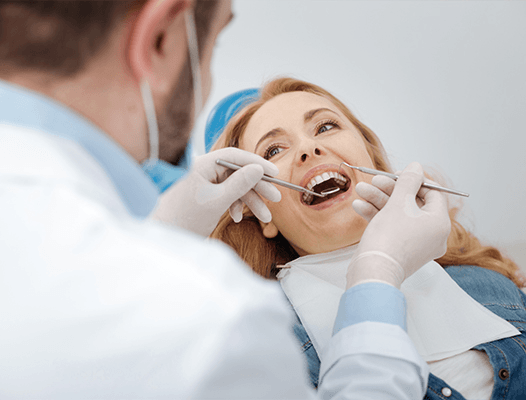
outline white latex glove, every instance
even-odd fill
[[[224,212],[230,209],[230,214],[236,223],[242,220],[243,203],[247,205],[257,218],[264,222],[271,222],[271,215],[260,195],[271,201],[276,202],[280,201],[281,195],[279,191],[273,184],[261,180],[263,174],[274,176],[278,174],[278,169],[274,164],[255,154],[236,148],[225,148],[197,157],[194,162],[191,170],[185,178],[168,189],[162,196],[152,217],[159,220],[181,227],[206,237],[212,233]],[[215,163],[218,158],[244,167],[236,171],[221,166]]]
[[[403,281],[425,264],[445,254],[447,247],[447,240],[451,227],[445,195],[438,191],[420,187],[425,179],[422,168],[419,163],[411,163],[401,174],[396,183],[388,177],[375,177],[372,182],[375,186],[360,182],[356,187],[356,191],[365,200],[354,200],[353,205],[354,210],[370,222],[360,241],[358,248],[351,262],[347,278],[347,288],[368,281],[384,281],[398,288]]]

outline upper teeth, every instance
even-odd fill
[[[319,184],[332,178],[336,180],[338,184],[344,185],[347,180],[344,176],[336,172],[329,171],[331,172],[325,172],[312,178],[311,180],[306,187],[308,190],[312,190],[313,187]]]

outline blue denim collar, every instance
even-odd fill
[[[147,217],[155,207],[159,194],[158,190],[134,159],[119,145],[92,123],[74,111],[48,97],[33,91],[0,80],[0,123],[4,123],[31,128],[74,141],[83,147],[104,169],[114,184],[122,200],[131,214],[136,217],[141,218]]]

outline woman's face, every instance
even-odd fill
[[[361,134],[349,120],[329,99],[306,92],[291,92],[274,97],[260,108],[251,119],[240,142],[240,148],[253,152],[273,162],[280,170],[278,178],[318,192],[336,184],[349,188],[325,199],[313,198],[298,192],[278,186],[283,198],[279,203],[265,201],[273,216],[271,223],[262,225],[265,236],[271,238],[281,232],[300,255],[328,252],[356,243],[360,240],[367,223],[352,208],[352,201],[358,197],[354,189],[358,181],[370,181],[370,176],[345,168],[342,177],[337,175],[340,163],[344,161],[352,165],[374,168]]]

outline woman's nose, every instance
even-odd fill
[[[322,151],[320,146],[310,145],[312,146],[306,146],[300,151],[300,155],[299,160],[300,158],[300,163],[304,163],[305,162],[310,158],[314,158],[322,155],[323,151]]]

